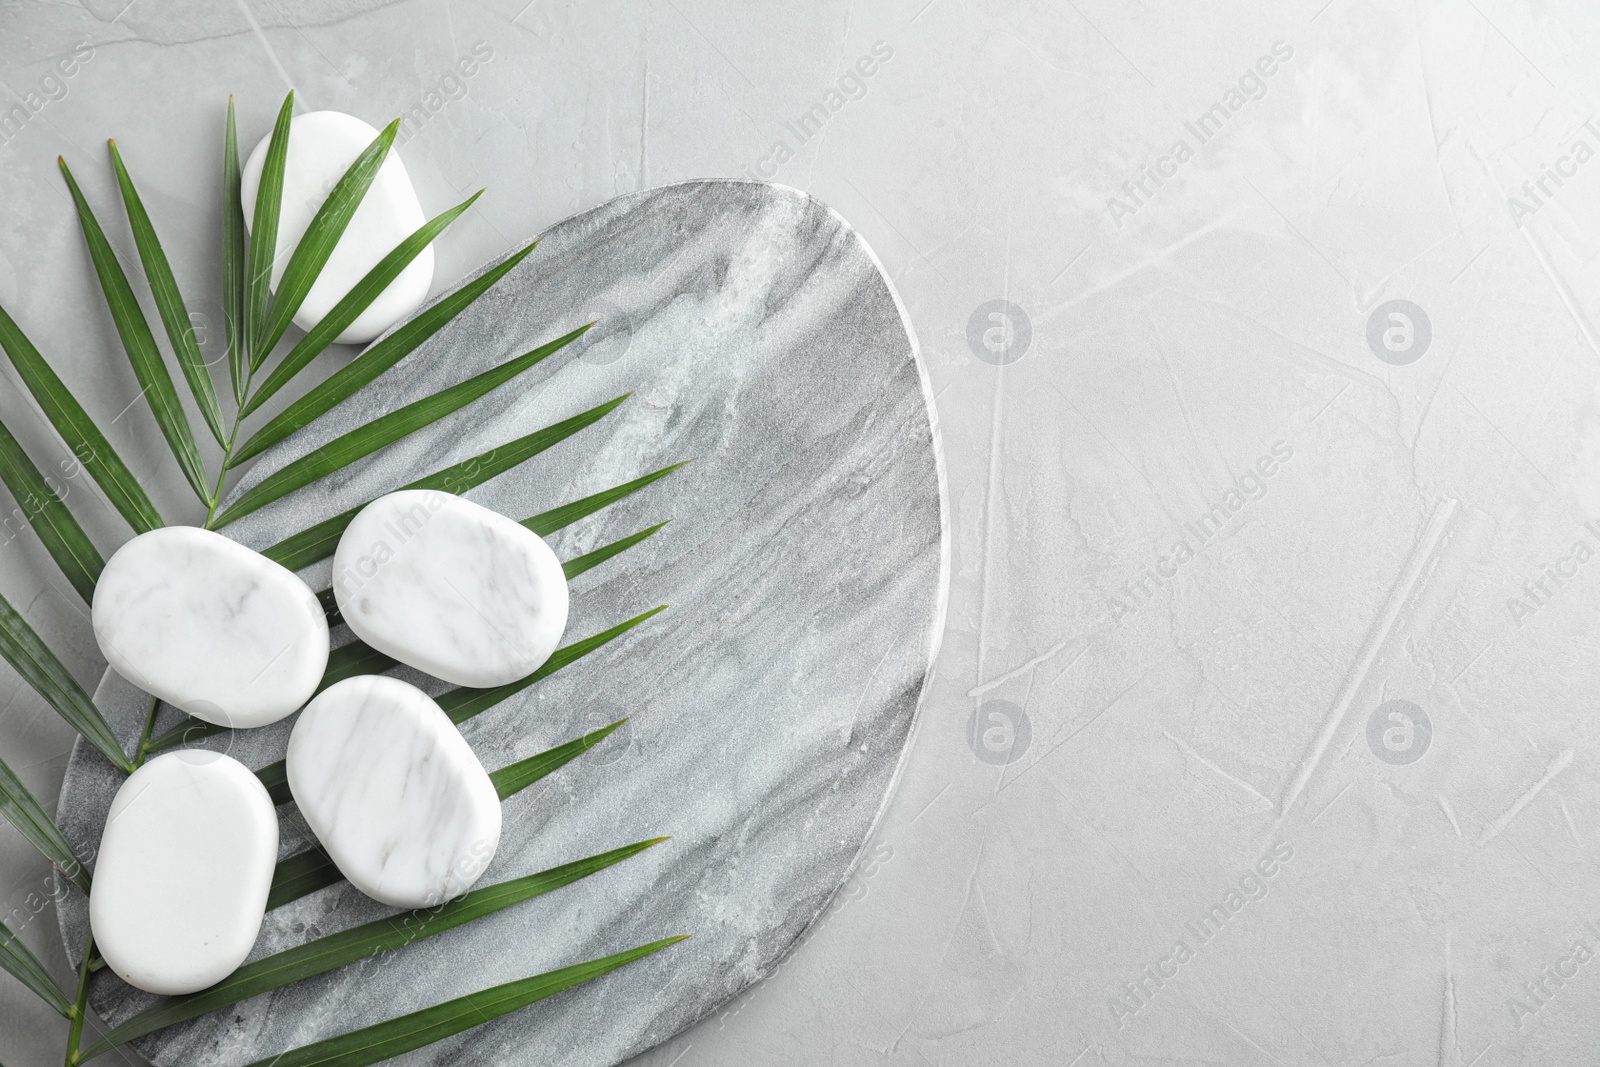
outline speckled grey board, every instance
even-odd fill
[[[411,1055],[406,1062],[612,1064],[667,1038],[770,971],[850,872],[894,783],[941,627],[947,569],[939,452],[911,327],[870,250],[840,217],[808,196],[777,185],[693,181],[624,197],[551,228],[535,251],[461,318],[359,394],[260,459],[244,486],[354,426],[516,355],[598,316],[601,324],[581,342],[448,419],[240,521],[225,532],[256,548],[416,478],[632,390],[633,398],[604,421],[468,495],[518,520],[685,458],[695,464],[550,538],[564,560],[670,517],[659,536],[575,579],[568,643],[662,603],[672,607],[618,641],[464,724],[462,731],[491,770],[628,714],[631,723],[583,758],[506,802],[503,844],[484,881],[500,881],[655,835],[673,840],[592,878],[387,956],[323,976],[146,1039],[137,1047],[158,1064],[238,1064],[500,983],[684,932],[694,938],[593,983]],[[269,913],[252,959],[388,913],[344,883]],[[80,743],[65,776],[60,815],[76,847],[92,852],[119,775]],[[255,768],[281,758],[292,722],[207,740]],[[92,989],[95,1009],[114,1024],[153,1000],[103,972]],[[137,733],[145,698],[111,675],[99,698],[121,734]],[[304,822],[290,804],[279,809],[285,855],[310,843]],[[69,954],[82,945],[87,907],[74,896],[61,917]],[[327,562],[304,573],[316,589],[328,585]],[[406,674],[436,694],[441,683]]]

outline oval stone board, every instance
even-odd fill
[[[490,771],[629,715],[632,720],[599,746],[505,803],[502,846],[480,885],[509,879],[654,836],[673,839],[580,882],[429,939],[150,1036],[135,1046],[158,1065],[240,1064],[506,982],[683,933],[694,937],[593,982],[411,1054],[407,1063],[612,1065],[671,1036],[770,972],[851,872],[893,787],[942,627],[947,567],[941,464],[925,379],[905,313],[870,249],[835,212],[796,190],[753,182],[697,181],[625,196],[550,228],[536,250],[458,319],[365,389],[258,460],[245,487],[343,432],[599,318],[586,337],[454,415],[224,529],[257,549],[390,490],[630,391],[634,396],[605,419],[466,495],[518,521],[687,458],[697,462],[549,538],[564,561],[669,518],[662,533],[575,578],[566,645],[663,603],[671,606],[615,642],[462,724],[465,737]],[[391,913],[342,882],[269,912],[251,959]],[[120,774],[80,742],[65,774],[59,819],[80,854],[91,857]],[[198,741],[258,768],[282,758],[293,720]],[[109,673],[97,697],[123,738],[136,739],[149,703],[144,695]],[[92,985],[93,1007],[113,1025],[154,1001],[102,971]],[[88,909],[75,892],[60,911],[69,956],[82,952]],[[284,856],[312,843],[291,803],[279,808]],[[327,561],[302,573],[315,589],[330,584]],[[402,668],[395,673],[438,695],[446,686]],[[158,732],[179,720],[163,708]]]

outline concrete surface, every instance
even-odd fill
[[[950,476],[953,566],[948,632],[911,759],[867,864],[779,972],[714,1017],[644,1057],[650,1067],[785,1063],[893,1064],[1574,1065],[1593,1062],[1600,986],[1594,703],[1600,501],[1597,312],[1600,24],[1589,7],[1524,0],[971,3],[949,0],[806,4],[429,2],[393,4],[0,4],[0,69],[11,100],[36,103],[0,147],[0,297],[52,355],[71,362],[105,424],[137,398],[129,375],[100,371],[112,341],[52,159],[64,153],[99,203],[111,195],[101,138],[116,134],[192,290],[215,271],[213,216],[222,98],[237,93],[247,139],[259,136],[288,83],[305,107],[414,118],[402,152],[429,211],[483,184],[491,190],[439,251],[443,284],[544,226],[619,193],[699,176],[765,176],[829,202],[869,239],[905,300],[933,380]],[[44,556],[27,535],[6,543],[0,585],[92,681],[101,667],[84,620],[43,582]],[[7,680],[0,750],[44,796],[54,794],[70,737],[37,700]],[[13,985],[0,988],[0,1060],[29,1067],[58,1059],[61,1024]],[[0,891],[10,910],[47,886],[44,865],[11,833],[0,835]],[[122,418],[113,431],[145,474],[166,468],[151,425]],[[22,934],[64,976],[52,922],[33,920]],[[45,437],[8,388],[0,407],[30,441]],[[45,80],[79,41],[94,50],[68,80]],[[493,53],[467,78],[451,70],[478,47]],[[102,507],[96,534],[120,535]]]

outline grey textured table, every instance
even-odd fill
[[[53,158],[64,153],[105,196],[102,137],[117,136],[174,248],[211,237],[219,100],[237,93],[251,138],[291,82],[305,106],[411,118],[402,153],[431,211],[484,184],[491,190],[439,252],[445,284],[531,232],[622,193],[698,176],[763,177],[805,189],[836,208],[872,242],[909,309],[933,381],[950,477],[953,582],[943,651],[906,771],[861,872],[777,972],[720,1013],[644,1057],[652,1067],[722,1064],[1577,1064],[1591,1062],[1600,1029],[1597,752],[1593,738],[1600,440],[1597,214],[1600,22],[1578,4],[1431,2],[961,4],[457,3],[211,4],[0,5],[0,62],[13,117],[0,148],[0,295],[50,350],[96,368],[114,341],[97,305]],[[33,539],[6,535],[0,586],[92,681],[101,668],[84,620],[41,580],[47,564]],[[6,678],[0,750],[41,794],[54,796],[70,737],[38,700]],[[29,996],[0,985],[0,1058],[13,1067],[56,1062],[60,1025]],[[0,890],[9,913],[46,888],[46,870],[14,833],[0,834]],[[160,468],[162,443],[147,423],[121,419],[114,430],[144,473]],[[109,424],[137,395],[127,375],[105,375],[93,402]],[[22,936],[65,974],[53,921],[31,921]],[[81,40],[94,51],[64,82],[46,75]],[[180,281],[216,268],[210,257],[180,261]],[[487,51],[466,77],[453,64]]]

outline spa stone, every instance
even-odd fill
[[[409,665],[459,686],[492,687],[521,679],[539,668],[557,647],[566,626],[570,598],[561,562],[537,534],[500,514],[451,494],[426,489],[390,493],[365,506],[342,535],[333,562],[333,588],[341,613],[353,632],[370,646]]]
[[[285,718],[311,697],[326,667],[330,644],[326,616],[314,593],[295,574],[264,556],[215,533],[194,527],[175,526],[149,531],[126,542],[108,561],[95,587],[91,621],[99,647],[113,668],[141,689],[206,722],[238,728],[259,727]]]
[[[111,969],[129,984],[154,994],[179,995],[195,992],[223,980],[244,961],[254,944],[263,919],[277,856],[279,828],[270,795],[254,774],[230,756],[202,750],[184,750],[156,757],[134,772],[120,788],[112,804],[99,849],[90,898],[90,918],[96,946]]]
[[[297,721],[288,745],[286,774],[291,791],[309,826],[342,873],[358,889],[382,903],[405,908],[432,907],[466,891],[482,874],[498,847],[501,825],[500,801],[496,789],[474,753],[445,713],[425,693],[398,679],[367,674],[336,683],[313,700]]]
[[[392,249],[426,222],[422,208],[399,154],[392,148],[294,318],[295,324],[309,331]],[[356,117],[336,111],[317,111],[292,118],[272,279],[274,291],[296,245],[326,198],[351,164],[380,132]],[[335,338],[339,343],[366,343],[415,310],[425,299],[433,278],[433,248],[424,248],[355,320]],[[254,148],[241,172],[241,199],[247,226],[252,226],[256,200],[270,135]]]

